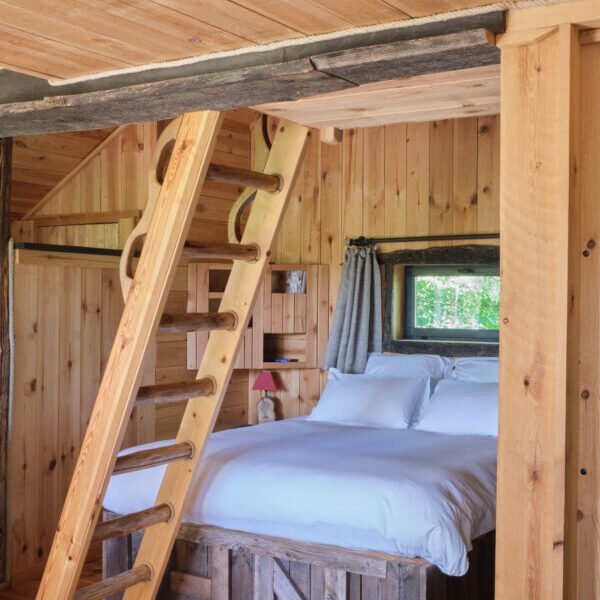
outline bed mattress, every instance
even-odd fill
[[[421,557],[436,565],[446,574],[460,576],[468,570],[468,553],[473,539],[495,528],[496,460],[497,439],[480,436],[459,436],[408,430],[377,429],[293,419],[212,434],[202,463],[193,483],[184,520],[248,532],[357,549],[375,550],[407,557]],[[153,506],[165,466],[112,476],[103,507],[121,515]],[[169,442],[156,442],[124,451],[160,446]]]

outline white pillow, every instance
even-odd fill
[[[493,382],[497,383],[499,380],[499,362],[497,357],[470,357],[468,358],[459,358],[454,360],[454,369],[452,373],[452,378],[460,381],[481,382]]]
[[[453,365],[452,359],[436,355],[418,354],[391,354],[371,353],[368,358],[367,364],[365,370],[365,375],[390,376],[426,376],[435,379],[443,379],[451,376]]]
[[[429,377],[377,377],[361,375],[340,375],[339,378],[328,382],[319,401],[309,416],[308,420],[396,429],[407,429],[412,423],[414,415],[425,397],[429,397]]]
[[[486,383],[468,382],[446,379],[439,382],[420,420],[413,428],[418,430],[460,435],[481,435],[498,437],[498,383]]]

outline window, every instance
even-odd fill
[[[405,271],[405,297],[404,338],[416,340],[479,341],[498,342],[500,285],[499,271],[497,266],[478,266],[442,267],[424,266],[422,267],[407,267]]]

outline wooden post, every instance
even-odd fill
[[[9,379],[9,354],[8,307],[8,243],[10,236],[10,201],[12,138],[0,139],[0,286],[0,583],[6,580],[6,565],[8,532],[7,513],[7,458]]]
[[[600,125],[600,109],[597,98],[600,87],[600,43],[586,58],[576,24],[590,19],[595,11],[591,2],[576,2],[568,7],[510,12],[507,33],[499,39],[502,69],[501,176],[502,291],[500,346],[500,418],[498,476],[496,592],[497,600],[545,599],[550,600],[597,598],[600,591],[600,532],[597,527],[600,493],[596,468],[600,461],[599,377],[600,265],[596,239],[600,232],[600,208],[598,204],[600,145],[597,132]],[[600,4],[595,4],[596,18],[600,18]]]

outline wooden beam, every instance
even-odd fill
[[[277,191],[281,188],[282,183],[279,176],[245,169],[220,165],[211,165],[208,170],[206,180],[231,185],[261,189],[265,191],[273,193]]]
[[[209,109],[223,111],[265,102],[291,100],[320,93],[329,92],[350,87],[351,83],[315,70],[309,59],[201,75],[75,95],[50,97],[42,100],[4,105],[0,106],[0,135],[23,135],[64,131],[74,131],[106,127],[127,123],[169,119],[187,112]]]
[[[499,64],[499,52],[485,29],[475,30],[404,41],[389,44],[339,52],[313,57],[312,62],[318,70],[344,79],[358,85],[390,79],[401,79],[429,74]]]
[[[298,541],[271,536],[259,535],[212,526],[184,522],[180,526],[177,539],[202,545],[229,548],[243,547],[257,554],[270,554],[299,562],[303,562],[379,578],[386,577],[386,562],[393,561],[422,566],[430,564],[422,558],[407,558],[380,552],[357,550],[322,544]]]
[[[403,79],[395,79],[362,85],[328,94],[323,94],[290,102],[261,104],[252,108],[272,116],[295,121],[315,128],[336,127],[340,129],[375,126],[403,122],[417,122],[497,114],[500,110],[500,64],[486,66],[447,72],[429,74]]]
[[[179,442],[170,445],[147,449],[121,455],[117,458],[113,473],[118,474],[130,472],[167,464],[180,460],[190,459],[194,454],[194,446],[189,442]]]
[[[136,404],[153,403],[157,404],[187,400],[191,397],[207,396],[214,393],[214,381],[208,377],[204,379],[152,385],[140,387],[136,400]]]
[[[7,513],[7,492],[8,412],[10,371],[9,360],[8,294],[8,243],[10,236],[10,199],[11,175],[12,140],[8,138],[0,140],[0,583],[5,581],[7,575],[6,568],[8,530]]]
[[[165,334],[187,333],[197,331],[232,330],[236,327],[237,318],[234,312],[227,312],[188,313],[170,314],[164,314],[161,319],[159,329],[160,334]]]
[[[147,527],[158,523],[167,521],[173,516],[171,507],[167,504],[162,504],[140,511],[103,522],[96,527],[92,541],[95,542],[101,542],[106,540],[124,536],[141,530]]]
[[[256,245],[250,244],[245,245],[224,243],[225,244],[203,243],[190,240],[186,242],[182,255],[183,258],[190,260],[200,260],[204,259],[221,260],[231,260],[254,261],[258,259],[260,255],[259,249]]]
[[[567,449],[574,441],[567,438],[567,404],[579,400],[567,397],[569,378],[574,374],[567,369],[577,358],[568,354],[576,350],[570,340],[579,333],[568,328],[571,308],[579,300],[573,286],[571,253],[581,251],[569,241],[574,232],[573,223],[580,218],[580,203],[573,186],[578,174],[573,124],[580,106],[577,97],[580,82],[575,80],[579,51],[577,31],[569,24],[560,26],[557,31],[526,45],[502,47],[501,217],[502,249],[501,257],[502,289],[500,340],[500,382],[496,581],[496,597],[501,600],[578,598],[564,591],[564,555],[574,550],[565,546],[567,526],[565,522]]]
[[[152,576],[152,569],[147,565],[139,565],[128,571],[110,578],[91,585],[76,592],[73,596],[74,600],[103,600],[108,596],[122,592],[128,588],[140,582],[149,580]]]
[[[185,112],[203,109],[226,110],[239,107],[290,100],[343,89],[353,86],[349,81],[321,72],[313,63],[322,55],[394,44],[400,42],[481,29],[501,33],[504,27],[504,11],[493,10],[486,13],[447,18],[418,24],[405,23],[380,30],[364,32],[349,31],[348,35],[304,43],[295,42],[273,50],[263,50],[238,56],[209,59],[183,65],[141,69],[132,72],[112,74],[102,77],[47,87],[37,85],[36,90],[43,89],[43,97],[39,91],[29,96],[30,100],[0,104],[0,135],[21,135],[59,131],[76,131],[143,121],[167,119]],[[398,68],[397,61],[389,60],[389,73],[381,64],[377,71],[381,79],[391,79]],[[16,89],[16,98],[23,98]]]
[[[535,7],[507,11],[507,29],[512,32],[534,30],[547,27],[555,27],[561,24],[570,23],[587,28],[600,27],[600,21],[599,6],[597,0],[571,0],[567,2],[562,2],[542,7]]]

